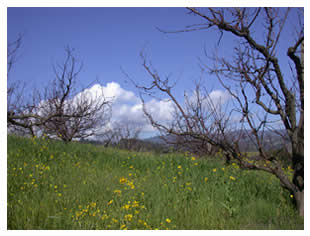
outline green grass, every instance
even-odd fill
[[[177,153],[161,155],[150,153],[138,153],[77,143],[64,144],[60,142],[40,139],[30,139],[13,136],[8,136],[8,206],[8,229],[193,229],[304,229],[303,219],[299,218],[290,199],[289,193],[281,188],[277,179],[267,173],[255,171],[241,171],[236,165],[224,166],[222,160],[197,159],[187,155]]]

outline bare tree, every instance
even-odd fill
[[[46,117],[50,117],[47,121],[43,122],[41,127],[44,133],[49,135],[58,137],[64,141],[68,142],[75,138],[85,138],[91,136],[97,135],[102,127],[109,121],[110,115],[110,103],[104,96],[103,91],[98,91],[97,94],[91,94],[87,89],[78,94],[74,90],[77,82],[77,78],[82,68],[82,63],[78,66],[72,49],[66,48],[66,60],[61,64],[54,66],[54,70],[55,78],[45,91],[44,100],[38,109],[41,116]]]
[[[135,149],[136,147],[139,136],[142,130],[142,125],[136,122],[127,120],[123,120],[115,127],[117,127],[119,135],[119,141],[118,145],[122,148],[129,150]]]
[[[8,76],[12,69],[14,64],[16,64],[17,59],[18,55],[18,51],[20,50],[22,42],[22,36],[23,35],[19,34],[16,40],[12,42],[8,42],[7,45],[7,74]]]
[[[15,127],[28,130],[32,136],[38,133],[45,134],[51,137],[60,139],[66,142],[72,141],[74,139],[78,139],[96,135],[103,126],[108,122],[110,113],[110,102],[104,96],[102,92],[98,91],[98,94],[92,94],[86,89],[79,93],[75,91],[77,84],[77,78],[82,68],[82,64],[78,65],[76,58],[73,54],[73,49],[66,47],[66,58],[62,64],[58,64],[53,67],[55,78],[45,89],[44,93],[37,91],[33,91],[32,96],[32,104],[28,104],[24,106],[18,106],[13,110],[8,108],[8,124]],[[23,96],[18,93],[17,96]]]
[[[111,125],[111,127],[104,132],[103,131],[102,139],[104,140],[105,146],[113,145],[117,145],[121,148],[123,148],[129,150],[135,149],[136,144],[143,127],[142,125],[134,121],[124,119],[120,121],[114,121]]]
[[[188,8],[189,12],[203,20],[204,23],[187,26],[185,29],[174,31],[160,31],[167,33],[189,32],[199,30],[217,29],[221,33],[218,45],[225,35],[230,34],[240,41],[234,47],[234,54],[229,58],[215,54],[210,58],[213,63],[204,63],[204,68],[217,77],[225,90],[229,93],[232,103],[231,105],[214,103],[209,92],[202,85],[197,85],[193,96],[184,95],[184,104],[177,100],[173,93],[173,87],[168,79],[163,79],[142,54],[143,66],[152,79],[151,86],[136,85],[146,94],[152,94],[156,91],[166,94],[175,105],[175,121],[168,125],[156,121],[144,105],[144,112],[153,126],[163,133],[198,139],[220,148],[228,160],[233,160],[238,163],[241,168],[255,170],[262,170],[272,174],[280,180],[281,185],[293,195],[299,215],[304,215],[304,73],[303,48],[304,42],[303,9],[265,8]],[[294,171],[292,181],[284,172],[278,158],[268,152],[264,144],[267,132],[271,130],[287,138],[291,146],[290,160]],[[279,46],[283,36],[283,31],[289,15],[294,13],[298,16],[299,24],[295,25],[295,31],[292,39],[286,39],[292,44],[286,50],[292,75],[284,74],[284,67],[280,65]],[[244,138],[248,138],[256,147],[259,161],[253,161],[241,150],[240,145]],[[280,123],[285,131],[284,134],[275,128],[275,123]],[[259,29],[263,34],[258,36],[255,31]]]
[[[21,49],[23,36],[18,34],[17,40],[7,43],[7,120],[8,120],[7,124],[9,132],[17,133],[23,135],[29,134],[34,135],[33,127],[30,123],[29,116],[35,106],[33,105],[31,100],[27,99],[25,93],[25,84],[18,80],[11,79],[11,74],[13,69],[16,64],[19,57],[19,53]]]

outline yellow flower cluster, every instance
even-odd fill
[[[77,207],[81,210],[76,211],[74,216],[72,216],[73,219],[74,217],[76,221],[78,221],[82,218],[86,217],[87,216],[93,217],[98,216],[100,217],[100,215],[99,215],[101,211],[98,207],[97,209],[97,203],[95,202],[90,202],[90,203],[86,205],[87,206],[83,208],[82,205],[80,205]],[[101,217],[102,220],[104,220],[109,217],[107,216],[105,211],[104,211]]]
[[[123,177],[121,177],[119,181],[121,185],[122,184],[127,183],[128,179]]]
[[[128,214],[124,216],[124,220],[126,221],[130,221],[128,222],[132,221],[133,215],[132,214]]]
[[[232,176],[230,176],[230,179],[234,181],[236,180],[236,178]]]
[[[113,192],[119,195],[120,195],[122,191],[117,189],[118,190],[114,190]]]
[[[128,184],[126,185],[130,187],[130,189],[135,189],[135,186],[133,181],[131,180],[126,179],[128,178],[122,177],[121,177],[119,181],[121,185],[122,184]]]

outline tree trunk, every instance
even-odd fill
[[[292,157],[294,173],[293,178],[293,183],[296,187],[296,190],[293,195],[294,195],[296,203],[296,206],[300,216],[304,216],[304,152],[303,131],[299,136],[299,141],[294,143],[297,145],[293,145],[292,152],[293,159]]]
[[[300,191],[295,192],[294,197],[295,197],[296,205],[298,212],[300,216],[304,217],[304,190]]]

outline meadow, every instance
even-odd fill
[[[304,229],[303,219],[299,217],[295,210],[289,193],[280,187],[279,181],[271,175],[260,171],[248,171],[240,170],[236,164],[225,165],[220,156],[200,158],[184,153],[157,154],[149,152],[133,152],[88,144],[73,143],[65,144],[61,142],[46,139],[26,138],[8,135],[7,168],[7,229],[71,229],[130,230],[134,229],[157,230],[177,230],[193,229],[197,230],[220,229]],[[291,175],[291,169],[287,168],[287,174]]]

